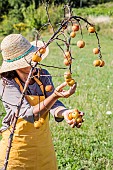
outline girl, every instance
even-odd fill
[[[27,89],[25,92],[25,96],[22,103],[19,113],[13,138],[13,140],[8,162],[8,170],[57,170],[57,166],[55,153],[50,131],[49,126],[49,118],[48,113],[50,112],[58,123],[64,119],[72,127],[76,127],[76,123],[68,119],[68,116],[71,111],[66,108],[58,99],[64,97],[62,98],[66,98],[70,96],[75,93],[76,87],[76,83],[66,91],[62,89],[66,86],[65,82],[60,85],[55,89],[53,88],[52,92],[47,92],[45,87],[48,85],[53,85],[52,79],[50,75],[47,70],[43,69],[35,68],[33,72]],[[44,46],[43,42],[39,41],[37,42],[37,46],[32,44],[28,41],[20,34],[12,34],[5,37],[1,43],[1,47],[3,59],[2,65],[0,69],[1,78],[0,87],[0,94],[2,97],[3,104],[5,108],[6,112],[6,116],[4,117],[0,131],[2,134],[2,139],[0,143],[0,168],[4,167],[4,162],[7,148],[8,144],[8,139],[10,135],[11,128],[13,127],[13,123],[17,112],[19,100],[21,97],[22,92],[32,66],[35,64],[32,61],[32,56],[40,47]],[[47,56],[49,51],[48,46],[45,53],[41,56],[42,60]],[[78,127],[82,126],[80,122],[77,126]],[[80,115],[83,116],[83,113],[80,112]]]

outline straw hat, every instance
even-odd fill
[[[33,53],[37,51],[39,47],[43,47],[44,45],[45,44],[41,41],[37,41],[37,47],[36,45],[36,41],[31,42],[31,43],[27,40],[20,34],[11,34],[7,36],[6,36],[1,43],[1,48],[3,59],[3,61],[2,65],[0,69],[0,73],[1,73],[18,69],[28,67],[30,64]],[[42,60],[48,55],[49,51],[48,46],[46,49],[46,52],[41,56],[42,58]],[[31,63],[34,64],[34,62]]]

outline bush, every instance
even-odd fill
[[[19,9],[19,10],[15,8],[16,9],[11,10],[8,15],[4,15],[2,16],[1,29],[0,34],[6,35],[14,32],[19,32],[14,29],[14,25],[19,23],[23,20],[23,16],[21,12],[21,9]]]
[[[26,8],[28,9],[24,8],[22,10],[23,14],[25,23],[26,23],[29,28],[29,29],[33,29],[34,28],[39,29],[43,21],[44,23],[46,19],[45,18],[45,14],[43,8],[40,7],[40,10],[35,9],[37,10],[35,10],[34,5],[30,5],[29,7]],[[43,11],[40,11],[41,10]]]
[[[26,8],[23,8],[22,13],[23,11],[24,21],[26,23],[30,30],[34,28],[36,28],[38,30],[45,24],[47,24],[48,20],[48,19],[45,8],[43,7],[45,6],[40,6],[39,8],[35,9],[33,4],[31,5],[27,8],[27,11]],[[51,22],[54,27],[57,25],[60,20],[63,13],[62,7],[60,6],[56,7],[51,6],[49,9],[49,13]],[[43,27],[44,30],[47,27]]]
[[[1,35],[5,35],[10,34],[14,32],[14,28],[13,25],[18,22],[17,18],[11,18],[5,15],[3,16],[3,20],[1,24],[2,26],[0,29],[1,30],[0,33]]]
[[[15,32],[27,32],[25,33],[30,32],[35,29],[34,28],[38,30],[41,28],[42,31],[48,28],[49,30],[50,31],[51,31],[51,27],[49,24],[49,26],[47,25],[48,21],[48,19],[46,11],[43,5],[39,6],[36,10],[36,6],[35,4],[31,4],[31,5],[27,7],[23,4],[20,9],[15,8],[9,11],[8,15],[3,15],[2,19],[3,19],[1,23],[0,34],[9,34]],[[98,16],[102,15],[112,17],[113,15],[113,3],[105,3],[107,4],[103,4],[96,6],[91,7],[93,8],[74,8],[73,11],[73,15],[75,15],[82,16],[87,18],[89,16]],[[63,7],[62,5],[58,6],[54,6],[53,4],[48,8],[49,16],[50,20],[52,25],[53,25],[54,29],[57,28],[57,27],[62,20],[64,16],[63,17],[64,13]],[[18,24],[23,23],[27,29],[23,30],[20,27],[19,31],[15,26],[16,25],[20,25]],[[45,27],[42,27],[43,26]]]

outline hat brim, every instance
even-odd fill
[[[35,47],[30,51],[31,52],[22,58],[18,60],[12,62],[8,62],[4,61],[3,62],[0,68],[0,73],[11,71],[23,68],[30,66],[30,61],[31,63],[32,56],[39,48],[44,46],[44,42],[40,41],[35,41],[31,42],[31,46],[32,45]],[[47,46],[46,48],[46,52],[41,56],[42,60],[47,57],[47,56],[49,52],[49,48]],[[32,66],[34,63],[35,62],[32,62]]]

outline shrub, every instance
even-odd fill
[[[18,24],[19,23],[23,20],[23,16],[21,12],[21,9],[19,9],[19,10],[15,8],[16,9],[11,10],[8,14],[9,15],[3,15],[2,18],[3,19],[1,23],[2,26],[1,31],[0,33],[4,35],[5,35],[15,32],[19,32],[14,29],[14,24]]]
[[[14,32],[14,26],[13,28],[14,23],[17,23],[18,22],[17,18],[11,18],[5,15],[3,16],[3,20],[1,24],[2,26],[0,34],[5,35],[10,34]]]
[[[39,30],[44,24],[47,24],[48,20],[48,19],[45,8],[43,7],[45,6],[40,6],[39,8],[35,9],[34,4],[30,5],[27,9],[26,11],[26,8],[23,8],[22,10],[24,18],[24,22],[26,23],[29,28],[30,29],[31,29],[35,28]],[[61,17],[63,13],[62,7],[60,6],[56,7],[51,6],[49,9],[50,20],[51,20],[53,26],[55,27],[61,19]],[[44,30],[47,27],[43,27]]]

